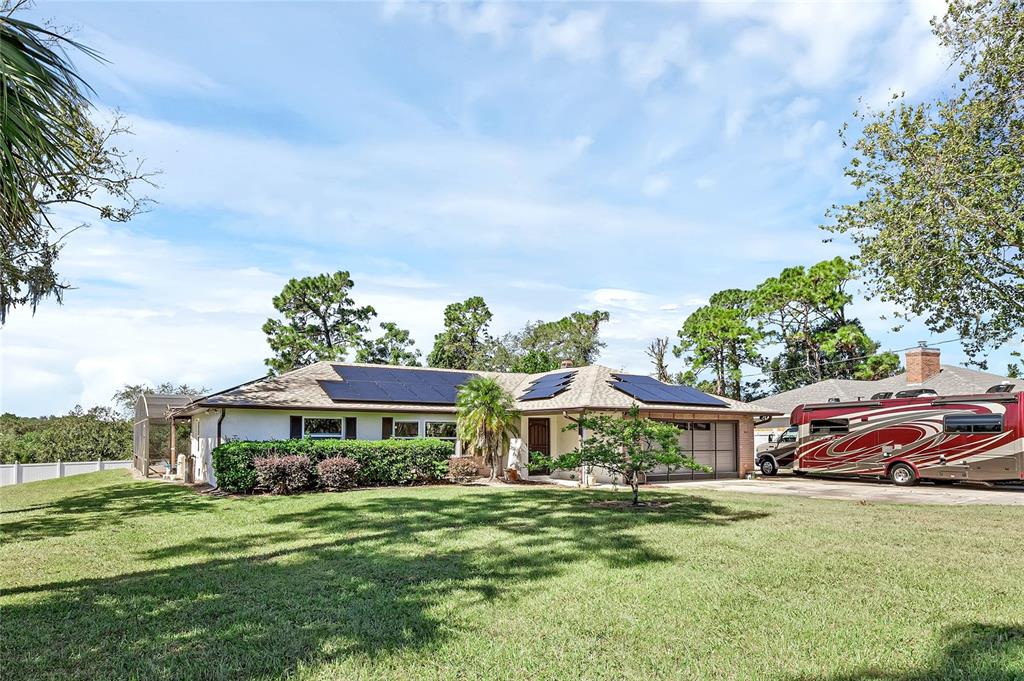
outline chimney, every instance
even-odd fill
[[[906,379],[908,385],[920,384],[939,374],[940,370],[940,349],[926,347],[926,341],[919,341],[919,347],[906,351]]]
[[[571,360],[565,359],[560,362],[560,366],[562,369],[566,369],[573,368],[573,363]]]

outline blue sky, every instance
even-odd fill
[[[611,311],[602,364],[647,372],[643,347],[656,336],[674,336],[684,317],[720,288],[751,287],[784,267],[853,252],[843,241],[826,244],[818,227],[829,205],[850,198],[837,131],[862,99],[880,104],[895,88],[924,98],[951,80],[926,22],[940,7],[933,3],[637,4],[197,4],[41,2],[33,13],[74,28],[79,39],[103,52],[111,64],[80,63],[103,110],[120,109],[134,131],[123,143],[160,171],[153,210],[126,226],[95,224],[70,238],[61,265],[73,285],[62,306],[46,302],[34,316],[18,310],[3,329],[3,409],[26,414],[61,412],[76,404],[104,404],[124,382],[173,380],[221,388],[261,375],[267,350],[260,326],[272,311],[270,300],[288,277],[342,269],[352,272],[356,302],[375,305],[381,320],[407,327],[426,354],[447,303],[482,294],[495,313],[494,332],[512,330],[530,319],[554,319],[580,308]],[[886,304],[859,299],[854,311],[887,349],[951,337],[930,335],[917,323],[894,333]],[[964,360],[958,344],[942,345],[944,362]],[[993,369],[1005,368],[1009,347],[991,355]]]

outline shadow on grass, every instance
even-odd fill
[[[127,477],[109,485],[59,498],[49,503],[4,509],[4,516],[26,513],[26,517],[3,521],[0,526],[5,541],[30,541],[71,535],[82,530],[99,529],[120,525],[133,517],[150,517],[161,514],[174,514],[197,513],[211,508],[211,500],[185,487],[156,482],[134,482]]]
[[[532,593],[541,581],[558,576],[583,561],[595,561],[598,569],[625,569],[672,560],[656,547],[659,526],[726,524],[755,519],[765,514],[740,513],[705,499],[673,495],[670,508],[640,514],[591,507],[593,495],[583,492],[531,489],[470,492],[437,496],[401,490],[289,500],[290,512],[272,516],[249,536],[196,538],[172,547],[144,550],[141,555],[156,564],[174,560],[178,565],[102,579],[82,579],[0,591],[7,602],[0,628],[6,662],[5,678],[269,678],[351,655],[377,662],[397,653],[428,649],[451,637],[475,636],[471,623],[480,621],[479,609]],[[162,489],[145,486],[139,494],[153,494],[152,508],[162,508]]]
[[[942,637],[946,642],[941,651],[932,662],[917,670],[896,672],[874,668],[870,668],[827,676],[819,675],[795,677],[795,681],[895,681],[932,681],[951,680],[1002,681],[1020,681],[1024,676],[1024,627],[973,623],[948,627],[943,630]]]

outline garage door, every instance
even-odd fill
[[[673,480],[738,477],[737,438],[737,424],[733,422],[715,422],[685,421],[675,423],[679,429],[679,446],[682,453],[691,455],[697,462],[712,469],[712,473],[696,472],[686,469],[679,469],[669,472],[666,467],[660,466],[647,475],[650,482]]]

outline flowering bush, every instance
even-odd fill
[[[256,474],[257,487],[263,488],[274,494],[291,494],[311,487],[313,479],[313,473],[310,460],[307,456],[292,455],[288,456],[256,458],[253,462]]]
[[[316,467],[318,481],[320,488],[330,491],[340,491],[357,486],[358,476],[361,467],[360,463],[348,457],[339,456],[325,459],[319,462]]]

